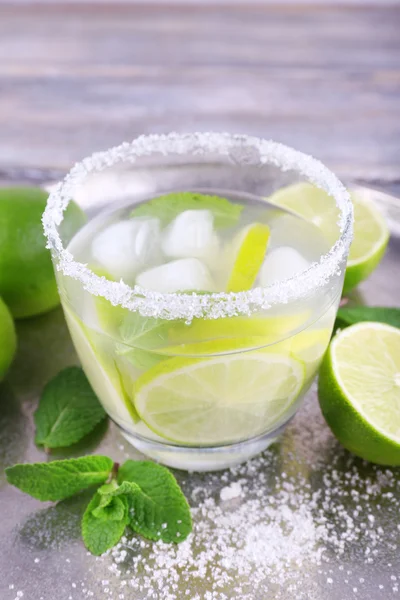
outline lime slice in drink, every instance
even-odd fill
[[[352,191],[351,196],[354,207],[354,237],[349,254],[343,291],[348,292],[371,274],[378,265],[384,254],[389,238],[389,231],[384,219],[378,209],[370,200],[367,201]],[[268,197],[268,201],[276,205],[287,208],[317,226],[331,245],[338,239],[339,233],[338,220],[339,212],[333,199],[324,191],[308,183],[299,183],[281,189]]]
[[[319,384],[319,398],[322,411],[328,424],[338,439],[346,448],[364,459],[381,464],[400,465],[400,330],[382,323],[364,322],[347,328],[335,336],[325,357],[320,371]]]
[[[256,436],[272,428],[282,422],[301,390],[304,379],[304,365],[288,355],[258,352],[242,352],[234,354],[214,356],[207,358],[194,358],[176,357],[158,364],[139,378],[134,386],[135,406],[140,416],[149,428],[163,438],[186,445],[219,445]],[[214,351],[219,352],[219,345],[215,343]]]
[[[122,377],[116,362],[112,358],[112,356],[102,356],[100,348],[100,344],[91,341],[90,335],[83,323],[74,316],[69,310],[64,307],[64,311],[67,323],[77,352],[83,368],[95,393],[101,400],[106,410],[114,420],[120,423],[130,423],[140,421],[137,413],[130,399],[125,390]]]
[[[227,287],[227,292],[237,292],[250,290],[254,284],[264,259],[270,235],[270,231],[268,226],[260,223],[255,223],[248,226],[239,234],[239,238],[233,243],[240,244],[236,253],[232,270],[229,279]]]
[[[269,344],[275,343],[293,334],[297,331],[305,327],[311,315],[311,311],[303,311],[292,314],[286,314],[270,316],[259,315],[212,319],[195,319],[189,324],[172,322],[168,334],[168,340],[174,347],[174,353],[187,354],[186,345],[215,340],[225,340],[239,348],[235,340],[257,338],[262,338],[262,344],[259,339],[253,347],[263,346]],[[166,345],[162,350],[167,352],[171,349]]]
[[[274,345],[267,346],[268,342],[262,336],[250,336],[246,337],[242,337],[203,341],[182,344],[175,346],[169,346],[162,351],[160,355],[168,353],[171,356],[192,356],[197,358],[224,353],[231,354],[241,350],[266,350],[266,348],[273,348]]]

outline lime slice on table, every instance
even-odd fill
[[[140,420],[136,411],[125,389],[121,373],[111,355],[103,356],[100,349],[100,344],[91,341],[91,337],[84,324],[67,309],[64,306],[64,311],[67,323],[77,352],[83,368],[95,393],[101,400],[105,408],[112,418],[122,423],[138,422]]]
[[[344,292],[348,292],[371,274],[378,265],[384,254],[389,238],[389,230],[383,217],[376,206],[369,200],[365,200],[355,192],[351,192],[351,197],[354,207],[354,236],[348,260],[344,285]],[[328,242],[332,244],[338,239],[339,229],[337,224],[339,212],[333,199],[324,191],[308,183],[303,182],[283,188],[268,197],[268,201],[275,205],[287,208],[315,225],[322,231]]]
[[[400,465],[400,330],[385,324],[370,322],[363,322],[347,328],[335,336],[323,361],[319,377],[319,399],[322,411],[328,424],[338,439],[346,448],[364,459],[381,464]]]
[[[207,359],[176,357],[160,363],[141,376],[134,385],[135,406],[139,415],[150,429],[162,437],[180,444],[191,445],[219,445],[254,437],[272,428],[282,421],[302,389],[304,378],[304,365],[288,355],[258,352],[243,352],[234,354],[214,356]],[[218,351],[217,343],[214,351]]]
[[[250,290],[253,286],[256,280],[259,271],[263,263],[268,244],[270,233],[269,226],[259,223],[255,223],[246,227],[244,231],[240,232],[238,240],[235,243],[240,245],[236,253],[232,270],[228,281],[227,292],[237,292]]]

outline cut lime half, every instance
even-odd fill
[[[348,292],[371,274],[378,265],[384,254],[389,238],[389,231],[384,218],[379,210],[371,200],[366,200],[354,192],[350,193],[354,208],[354,236],[349,255],[343,291]],[[333,198],[324,191],[308,183],[301,182],[281,189],[268,197],[268,201],[275,205],[289,209],[318,227],[328,242],[332,244],[339,238],[339,229],[338,225],[339,211]]]
[[[225,444],[254,437],[283,423],[303,385],[305,373],[303,364],[287,355],[258,352],[244,352],[235,354],[215,356],[203,359],[176,357],[158,364],[139,378],[134,386],[135,406],[139,415],[150,429],[162,437],[180,444],[204,446]]]
[[[376,463],[391,465],[400,465],[400,330],[381,323],[364,322],[349,327],[336,335],[325,357],[320,371],[319,384],[319,398],[322,411],[333,432],[342,444],[356,455]]]

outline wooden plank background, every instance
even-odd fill
[[[59,176],[75,161],[92,152],[134,137],[141,133],[176,131],[216,130],[247,133],[276,139],[318,156],[342,176],[392,189],[400,188],[400,8],[392,3],[360,6],[266,4],[262,6],[243,1],[241,6],[125,4],[70,4],[61,1],[53,5],[8,3],[0,4],[0,176],[3,180],[32,179],[40,180]]]

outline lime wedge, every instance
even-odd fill
[[[284,421],[301,390],[304,379],[304,367],[302,363],[286,355],[258,352],[243,352],[235,354],[215,356],[207,359],[176,357],[158,364],[139,378],[134,386],[135,406],[140,416],[149,428],[163,438],[185,445],[219,445],[253,437],[273,428]]]
[[[389,231],[384,219],[378,209],[370,200],[367,201],[351,191],[351,198],[353,202],[355,219],[354,226],[354,237],[349,254],[343,291],[348,292],[371,274],[378,265],[384,254],[389,238]],[[333,199],[324,191],[308,183],[303,182],[283,188],[271,195],[268,199],[272,204],[287,208],[317,226],[321,231],[328,242],[332,244],[338,239],[339,233],[338,220],[339,212]]]
[[[109,415],[116,421],[121,424],[135,422],[140,420],[133,405],[125,389],[122,376],[118,368],[117,363],[113,360],[111,355],[102,356],[100,346],[101,345],[91,341],[91,337],[84,324],[76,317],[64,306],[64,312],[74,345],[84,370],[94,391],[101,401]]]
[[[246,227],[239,235],[239,240],[235,242],[240,244],[236,254],[233,267],[230,275],[227,287],[227,292],[237,292],[249,290],[253,287],[265,256],[270,234],[269,226],[259,223],[255,223]]]
[[[400,465],[400,330],[382,323],[364,322],[347,328],[337,335],[331,344],[322,364],[319,380],[319,398],[322,411],[328,424],[338,439],[346,448],[364,459],[381,464]]]

